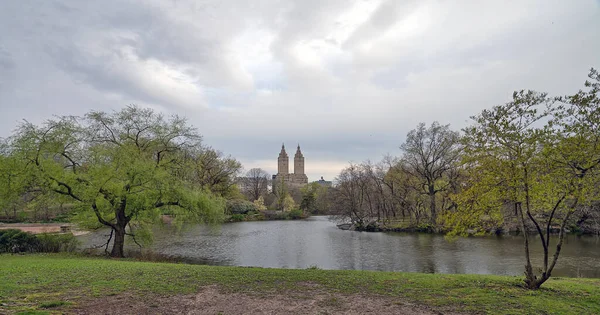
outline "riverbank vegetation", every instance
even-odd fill
[[[69,252],[74,252],[77,248],[78,242],[72,234],[42,233],[36,235],[18,230],[14,229],[8,229],[4,230],[0,230],[0,254],[5,253],[29,253],[44,252],[48,253]]]
[[[482,275],[456,275],[358,271],[337,271],[314,268],[307,270],[295,270],[210,266],[140,262],[60,255],[2,255],[0,261],[0,312],[39,311],[59,311],[89,310],[89,306],[109,309],[113,312],[127,312],[129,305],[137,305],[165,309],[176,309],[183,299],[177,297],[191,297],[211,286],[230,296],[251,298],[263,303],[277,299],[282,296],[288,299],[303,301],[317,299],[322,308],[333,307],[332,312],[361,311],[357,304],[342,301],[362,298],[375,300],[393,312],[394,308],[411,307],[415,310],[495,314],[501,309],[503,314],[600,314],[600,283],[598,279],[557,278],[549,281],[543,290],[532,291],[526,290],[518,277]],[[122,296],[128,300],[127,305],[122,303]]]
[[[386,156],[379,162],[352,164],[342,170],[331,189],[314,183],[299,187],[271,183],[267,172],[253,168],[241,178],[242,166],[238,161],[204,145],[200,134],[181,117],[160,115],[149,109],[132,106],[110,113],[92,111],[82,117],[62,116],[37,125],[24,121],[0,147],[0,208],[4,217],[16,219],[33,215],[34,220],[45,212],[47,221],[53,213],[67,218],[86,228],[109,227],[112,231],[106,244],[112,244],[111,257],[122,257],[125,237],[132,237],[136,243],[151,240],[151,227],[167,215],[173,223],[238,221],[260,219],[301,218],[309,214],[334,214],[357,230],[397,230],[439,232],[460,236],[517,231],[524,235],[525,270],[527,287],[537,289],[550,277],[558,259],[566,232],[600,233],[600,74],[592,68],[583,89],[571,95],[553,96],[533,91],[517,91],[510,102],[487,109],[472,117],[471,124],[459,131],[438,123],[421,123],[407,135],[404,143],[400,144],[401,156]],[[531,262],[529,255],[529,232],[541,239],[544,255],[541,263]],[[550,234],[558,234],[558,241],[554,248],[550,248]]]
[[[296,208],[294,201],[290,201],[291,206],[289,210],[269,210],[264,204],[263,197],[259,196],[253,203],[246,200],[239,199],[229,200],[227,201],[226,210],[227,217],[225,221],[228,222],[253,221],[282,220],[294,220],[307,218],[311,215],[309,212]]]
[[[478,235],[519,230],[524,236],[526,286],[536,290],[550,277],[563,245],[564,234],[570,231],[600,234],[600,73],[592,68],[583,89],[571,95],[555,96],[533,91],[516,91],[511,102],[486,109],[471,118],[471,124],[459,132],[435,122],[428,126],[423,122],[409,133],[400,148],[404,154],[398,157],[387,156],[379,163],[366,162],[348,165],[337,178],[337,185],[330,195],[332,208],[342,221],[348,221],[358,230],[388,230],[399,223],[409,222],[409,228],[448,233],[452,235]],[[530,258],[529,240],[531,232],[541,239],[544,254],[543,262],[534,264],[542,270],[537,274]],[[550,236],[558,233],[558,242],[554,248],[550,248]]]
[[[300,204],[303,196],[298,188],[281,185],[277,192],[268,192],[268,174],[260,169],[251,169],[246,177],[239,177],[243,167],[237,160],[203,144],[201,135],[180,116],[166,117],[151,110],[129,105],[120,111],[109,113],[94,110],[82,117],[62,116],[37,125],[24,121],[11,136],[0,144],[0,222],[25,222],[72,221],[82,228],[95,229],[104,226],[112,230],[106,244],[112,244],[111,257],[122,257],[125,238],[130,237],[138,244],[151,242],[152,225],[161,223],[166,215],[173,224],[200,222],[213,223],[227,221],[293,219],[303,219],[310,213],[300,208],[310,204]]]
[[[110,228],[112,244],[111,256],[122,257],[125,237],[129,236],[141,241],[150,239],[151,225],[161,221],[161,215],[170,215],[175,221],[218,222],[223,218],[226,197],[235,192],[234,176],[242,166],[238,162],[202,145],[200,136],[195,129],[187,124],[186,120],[177,116],[165,117],[150,110],[129,106],[120,111],[111,113],[92,111],[82,117],[63,116],[47,121],[40,126],[27,122],[22,123],[13,135],[5,141],[1,156],[2,178],[0,208],[29,207],[36,204],[52,207],[69,203],[71,219],[83,227],[94,228],[105,226]]]

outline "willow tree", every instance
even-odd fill
[[[464,129],[464,164],[469,176],[464,188],[457,196],[458,210],[449,216],[455,234],[462,234],[468,228],[481,228],[484,220],[502,220],[502,209],[514,209],[524,237],[525,269],[525,285],[531,289],[537,289],[550,277],[559,257],[564,241],[565,230],[571,216],[581,205],[591,202],[589,191],[593,187],[600,162],[600,104],[599,100],[600,78],[594,69],[589,74],[593,82],[586,82],[587,89],[571,96],[550,99],[547,94],[530,91],[514,92],[512,102],[485,110],[473,117],[474,125]],[[538,235],[543,252],[540,271],[536,274],[530,253],[530,231]],[[559,236],[553,251],[550,242],[553,227],[559,225]]]
[[[6,151],[2,153],[0,150],[0,210],[4,211],[4,216],[8,219],[17,220],[18,215],[23,207],[24,197],[27,191],[27,180],[28,178],[24,172],[22,165],[22,160]]]
[[[162,213],[166,212],[200,221],[215,221],[220,219],[224,209],[224,202],[210,193],[199,188],[180,175],[194,162],[191,152],[197,152],[201,145],[201,138],[195,129],[187,124],[185,119],[177,116],[165,117],[150,110],[133,106],[129,106],[120,111],[111,113],[93,111],[82,117],[62,117],[47,121],[39,126],[28,122],[23,123],[10,140],[11,151],[26,159],[28,172],[36,175],[37,185],[70,201],[79,212],[75,219],[88,224],[94,221],[110,228],[113,244],[110,256],[123,257],[125,235],[135,236],[135,232],[148,231],[148,225],[159,220]]]

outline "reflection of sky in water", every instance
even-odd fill
[[[180,233],[168,228],[157,228],[152,248],[160,254],[175,257],[192,263],[289,268],[304,268],[315,266],[325,269],[357,269],[416,272],[521,275],[524,267],[523,237],[515,236],[476,238],[461,238],[453,242],[448,242],[441,235],[394,233],[370,233],[338,230],[326,217],[313,217],[303,221],[273,221],[232,223],[214,227],[195,225],[188,227]],[[569,276],[600,277],[600,238],[568,236],[553,274],[555,276]],[[85,246],[101,244],[105,241],[108,233],[104,230],[80,237]],[[534,263],[541,262],[542,250],[537,238],[531,246]]]

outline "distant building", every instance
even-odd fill
[[[316,183],[322,186],[328,187],[332,187],[332,181],[325,181],[321,175],[321,179],[317,181],[312,182],[312,183]]]
[[[278,158],[278,170],[277,174],[272,177],[273,181],[272,182],[273,186],[275,186],[279,183],[283,181],[286,185],[291,186],[300,186],[304,185],[308,183],[308,179],[305,173],[305,168],[304,157],[298,144],[297,150],[294,157],[294,173],[289,173],[289,158],[286,152],[283,144]]]

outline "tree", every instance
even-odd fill
[[[194,182],[202,188],[207,189],[214,193],[224,197],[231,198],[236,194],[235,189],[235,179],[242,169],[241,163],[230,156],[224,156],[222,152],[213,149],[209,147],[196,147],[192,154],[188,153],[191,160],[190,168],[183,170],[185,177]]]
[[[525,285],[531,289],[537,289],[550,278],[562,248],[566,226],[571,216],[581,204],[591,204],[593,199],[590,193],[597,181],[597,169],[600,164],[600,77],[593,68],[589,76],[594,82],[586,82],[587,91],[581,91],[573,96],[550,98],[544,93],[519,91],[513,94],[513,101],[493,108],[473,117],[474,125],[464,129],[465,135],[464,140],[465,146],[464,163],[470,176],[465,188],[457,197],[458,209],[454,216],[454,233],[458,233],[466,227],[480,225],[483,217],[497,216],[501,208],[512,207],[523,230],[525,258]],[[540,238],[544,255],[540,273],[535,273],[530,255],[529,231],[535,231]],[[559,224],[559,237],[552,257],[550,257],[550,233],[555,223]]]
[[[259,198],[253,202],[256,208],[256,210],[261,211],[266,211],[267,209],[266,205],[265,207],[264,198],[261,196],[259,196]]]
[[[242,179],[243,192],[251,202],[257,200],[262,196],[266,195],[268,189],[269,179],[268,181],[269,174],[261,168],[252,168],[246,173],[246,177]]]
[[[123,247],[126,234],[135,238],[135,232],[148,231],[149,224],[158,221],[161,213],[168,212],[177,217],[183,216],[200,221],[215,221],[221,219],[224,208],[224,201],[182,175],[195,163],[202,139],[193,127],[188,126],[185,119],[175,116],[167,118],[150,110],[131,105],[119,111],[111,113],[92,111],[82,117],[67,116],[47,121],[39,126],[25,121],[10,139],[11,150],[26,161],[28,171],[36,177],[38,186],[47,188],[48,192],[66,198],[73,203],[78,213],[76,217],[82,224],[106,226],[110,228],[113,245],[110,255],[114,257],[124,257]]]
[[[315,213],[319,211],[317,202],[318,196],[324,192],[326,188],[315,182],[303,186],[300,190],[302,194],[300,205],[300,209],[307,212],[311,213]]]
[[[287,194],[284,199],[282,209],[284,211],[288,211],[295,210],[296,208],[296,204],[294,200],[291,196],[292,195]]]
[[[6,152],[2,152],[0,155],[0,207],[4,212],[6,218],[12,218],[12,220],[16,220],[19,213],[23,207],[28,185],[25,181],[29,178],[24,173],[23,161],[17,157]]]
[[[343,219],[347,218],[360,229],[367,226],[369,219],[374,215],[367,204],[366,195],[367,186],[366,185],[365,175],[361,166],[352,163],[348,167],[342,170],[336,179],[337,185],[332,191],[332,209],[334,213]]]
[[[273,189],[273,193],[275,196],[274,205],[277,210],[285,210],[285,203],[286,197],[288,197],[289,196],[287,184],[285,182],[283,178],[282,178],[272,184],[274,185]]]
[[[418,187],[421,192],[429,197],[429,207],[431,218],[431,223],[435,226],[437,217],[437,208],[436,195],[441,191],[448,189],[448,182],[442,180],[455,166],[459,158],[459,152],[458,148],[459,136],[458,132],[450,130],[449,125],[441,125],[437,122],[433,122],[428,129],[424,123],[420,123],[417,128],[409,132],[405,142],[401,147],[404,152],[402,159],[402,165],[405,166],[405,171],[418,180]]]

